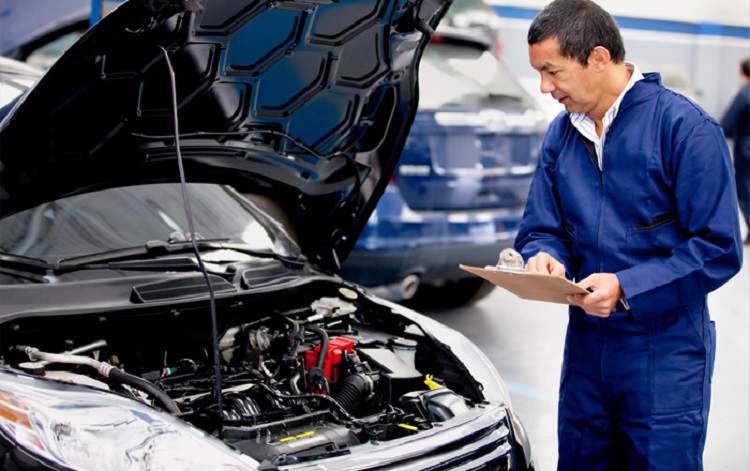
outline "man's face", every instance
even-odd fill
[[[589,114],[595,109],[601,95],[600,75],[596,71],[596,67],[591,65],[584,67],[576,59],[563,57],[560,53],[559,43],[556,38],[549,38],[541,42],[529,46],[529,56],[531,65],[541,74],[541,93],[551,93],[553,98],[565,106],[566,111]]]

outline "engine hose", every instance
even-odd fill
[[[348,420],[358,425],[366,425],[367,422],[356,418],[352,415],[335,399],[333,397],[321,394],[309,393],[298,395],[287,395],[275,390],[269,386],[263,383],[258,383],[258,386],[265,390],[269,394],[280,399],[288,400],[301,399],[318,399],[326,401],[332,404],[337,410],[340,413]]]
[[[322,329],[316,325],[312,324],[307,324],[305,328],[316,333],[320,337],[321,341],[317,364],[317,368],[323,369],[327,355],[327,351],[328,343],[329,339],[327,333]]]
[[[362,401],[372,393],[374,386],[371,378],[365,375],[359,373],[348,376],[344,381],[339,383],[338,387],[332,397],[338,401],[344,408],[350,412],[354,412],[358,408]]]
[[[175,414],[180,414],[181,412],[175,402],[162,390],[148,381],[125,372],[117,368],[114,368],[109,371],[109,378],[120,383],[127,384],[135,388],[143,391],[151,395],[161,403],[166,411]]]
[[[302,393],[298,383],[301,377],[302,377],[301,370],[298,369],[289,379],[289,388],[293,393],[298,395]]]
[[[287,354],[292,355],[296,354],[297,348],[302,341],[299,337],[302,330],[300,324],[295,320],[289,318],[285,315],[277,312],[272,313],[277,317],[283,322],[291,326],[291,331],[289,334],[289,342],[287,348]]]
[[[170,397],[163,391],[148,381],[136,376],[127,373],[109,364],[94,359],[89,357],[67,353],[57,354],[53,353],[43,352],[36,348],[27,346],[18,346],[17,349],[26,353],[31,361],[41,360],[48,363],[76,364],[89,366],[95,369],[103,376],[118,382],[132,386],[149,394],[162,403],[164,409],[172,413],[179,414],[181,411]]]

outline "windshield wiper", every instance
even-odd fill
[[[142,246],[120,249],[102,253],[62,259],[55,262],[50,262],[44,259],[5,253],[0,253],[0,272],[16,276],[20,276],[41,282],[46,282],[45,277],[83,270],[123,270],[146,271],[190,271],[200,269],[195,258],[185,256],[173,257],[173,255],[181,255],[193,253],[192,241],[173,243],[157,240],[148,242]],[[242,244],[231,244],[225,243],[230,239],[196,240],[198,250],[230,250],[254,257],[275,259],[289,265],[301,267],[307,262],[304,257],[297,258],[287,257],[269,250],[264,251],[252,249]]]
[[[138,260],[125,260],[97,263],[58,263],[52,271],[55,274],[62,274],[82,270],[125,270],[148,271],[189,271],[196,270],[200,267],[194,259],[187,257],[173,257],[173,258]]]
[[[5,253],[0,253],[0,272],[6,274],[25,278],[40,282],[48,282],[45,277],[63,274],[81,270],[123,270],[146,271],[190,271],[198,269],[198,265],[194,259],[187,257],[177,257],[161,259],[115,261],[100,263],[54,263],[41,259]]]
[[[49,273],[49,268],[54,265],[46,261],[46,260],[4,253],[0,253],[0,273],[11,276],[15,278],[21,278],[30,280],[35,282],[42,283],[48,282],[45,278]]]
[[[191,241],[177,242],[167,242],[159,240],[148,241],[145,245],[95,254],[59,260],[58,266],[87,264],[107,262],[145,260],[149,259],[166,260],[157,258],[171,255],[193,253],[193,246]],[[299,266],[303,266],[306,261],[304,257],[294,258],[285,256],[269,250],[262,250],[252,249],[243,244],[227,243],[230,239],[205,239],[194,242],[199,250],[231,250],[254,257],[275,259],[288,264]]]
[[[40,274],[45,274],[50,267],[55,265],[43,259],[35,258],[1,252],[0,253],[0,267],[12,270],[21,270],[25,272]]]
[[[159,257],[193,252],[192,242],[188,241],[175,242],[167,242],[159,240],[147,241],[144,245],[119,249],[98,253],[67,258],[58,259],[58,264],[64,265],[73,264],[84,264],[119,261],[153,259]],[[196,241],[197,248],[212,249],[221,248],[220,244],[230,239],[212,239]]]

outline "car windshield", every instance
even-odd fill
[[[513,104],[525,107],[535,107],[534,100],[519,83],[501,60],[499,60],[490,52],[481,48],[449,43],[434,42],[429,44],[425,51],[420,67],[420,107],[424,109],[435,109],[447,106],[492,106],[500,104]]]
[[[61,199],[0,219],[0,252],[52,261],[140,246],[150,241],[168,241],[178,235],[181,240],[188,240],[189,228],[185,214],[180,184],[152,184],[110,189]],[[297,257],[300,249],[291,241],[278,223],[230,187],[210,184],[187,184],[187,189],[192,217],[197,239],[223,239],[230,243],[241,244],[252,250],[273,252],[284,257]]]
[[[37,77],[30,75],[11,73],[6,73],[0,72],[0,108],[8,105],[33,84]]]

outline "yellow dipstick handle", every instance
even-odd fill
[[[302,438],[309,437],[315,435],[315,431],[310,431],[294,436],[292,436],[280,439],[279,441],[283,443],[284,442],[290,441]]]
[[[441,385],[433,381],[433,376],[431,375],[426,375],[425,378],[426,378],[424,382],[430,389],[431,390],[433,390],[441,388]]]
[[[411,431],[418,431],[418,428],[407,424],[400,423],[396,425],[398,426]]]

